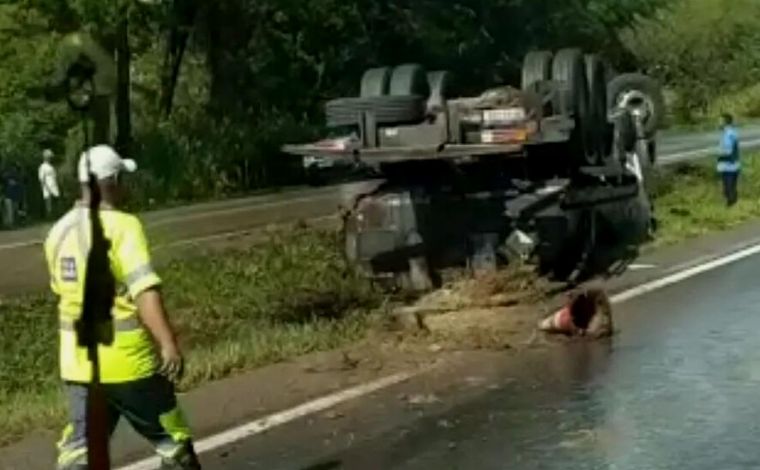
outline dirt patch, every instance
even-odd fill
[[[425,318],[425,324],[430,334],[428,340],[440,345],[443,349],[496,349],[500,350],[513,349],[532,344],[536,322],[539,317],[532,307],[518,307],[479,309],[463,309],[444,314],[432,315]]]
[[[537,323],[559,303],[556,298],[557,287],[540,278],[529,268],[517,267],[478,276],[474,278],[455,277],[442,288],[424,296],[411,304],[396,308],[392,311],[393,327],[407,333],[405,341],[414,341],[427,344],[429,348],[436,350],[467,349],[489,349],[504,350],[536,345],[541,339],[536,330]]]

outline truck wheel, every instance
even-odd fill
[[[326,124],[330,127],[353,126],[358,125],[363,113],[373,113],[377,124],[398,124],[419,122],[424,119],[426,102],[424,98],[417,96],[379,96],[377,97],[341,98],[329,101],[325,104]]]
[[[608,121],[606,66],[599,56],[591,54],[585,57],[586,72],[589,94],[589,110],[591,117],[592,126],[590,134],[592,139],[592,143],[597,157],[597,163],[603,164],[608,157],[612,154],[612,127]]]
[[[423,67],[417,64],[407,64],[396,67],[393,71],[390,81],[389,94],[395,96],[404,96],[413,95],[428,98],[430,94],[430,87],[428,82],[427,75]]]
[[[552,77],[552,66],[553,54],[548,51],[534,51],[527,53],[524,59],[522,69],[521,89],[527,90],[537,82],[549,81]]]
[[[554,105],[555,111],[559,113],[574,116],[576,123],[576,128],[571,139],[572,151],[577,157],[576,166],[592,165],[596,164],[596,156],[593,150],[591,130],[593,129],[593,122],[589,108],[588,89],[585,70],[584,56],[579,49],[562,49],[555,55],[552,67],[552,79],[557,82],[564,83],[566,87],[565,92],[559,94]]]
[[[364,74],[361,80],[360,97],[382,96],[387,95],[389,91],[390,81],[392,73],[392,68],[388,67],[381,67],[367,70]]]
[[[642,116],[644,131],[648,138],[653,137],[664,121],[665,115],[665,104],[662,90],[658,82],[654,79],[645,75],[636,73],[629,73],[617,76],[608,83],[608,108],[624,107],[634,113]]]

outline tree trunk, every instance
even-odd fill
[[[130,72],[131,62],[129,40],[128,15],[125,13],[117,28],[116,41],[117,79],[116,113],[117,127],[116,146],[119,152],[123,155],[130,155],[132,139],[132,130],[130,96],[131,75]]]
[[[211,78],[209,102],[212,112],[228,115],[240,110],[244,105],[241,99],[241,85],[248,76],[249,71],[241,55],[248,45],[252,32],[256,27],[249,22],[248,13],[238,6],[231,3],[219,2],[209,2],[205,15],[208,39],[207,52],[207,62]]]
[[[175,0],[173,6],[173,12],[169,29],[166,40],[166,47],[161,76],[161,90],[159,100],[159,107],[162,117],[166,118],[170,116],[173,108],[175,93],[182,63],[198,8],[195,0]]]

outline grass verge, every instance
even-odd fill
[[[162,269],[167,304],[188,353],[188,371],[180,388],[187,389],[207,381],[224,377],[238,371],[276,362],[311,352],[332,349],[363,338],[368,326],[368,311],[378,306],[382,299],[368,283],[353,274],[339,255],[335,234],[300,229],[293,232],[273,234],[268,242],[250,248],[173,262]],[[55,305],[49,295],[11,299],[0,305],[0,445],[9,443],[33,429],[58,427],[65,417],[64,403],[60,396],[57,368],[57,331]]]
[[[740,201],[733,207],[727,208],[722,195],[721,181],[715,169],[714,161],[710,160],[663,170],[657,176],[656,190],[654,195],[657,218],[660,224],[659,231],[651,246],[655,247],[672,244],[712,232],[730,229],[760,216],[760,154],[748,154],[743,159],[739,183]]]

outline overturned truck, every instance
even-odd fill
[[[541,272],[566,281],[585,275],[599,253],[610,247],[635,247],[652,234],[653,226],[652,208],[648,194],[650,168],[655,164],[655,136],[662,113],[662,99],[656,83],[644,75],[632,74],[613,76],[601,58],[572,48],[556,52],[530,52],[524,60],[521,87],[499,86],[473,97],[456,97],[452,77],[446,72],[427,73],[421,66],[413,64],[367,70],[362,77],[359,96],[335,99],[325,105],[326,121],[332,136],[316,143],[285,145],[285,153],[356,162],[373,167],[382,179],[365,182],[363,190],[345,200],[344,228],[346,256],[368,275],[408,288],[425,289],[434,285],[441,268],[465,264],[477,270],[492,269],[502,262],[535,261]]]

